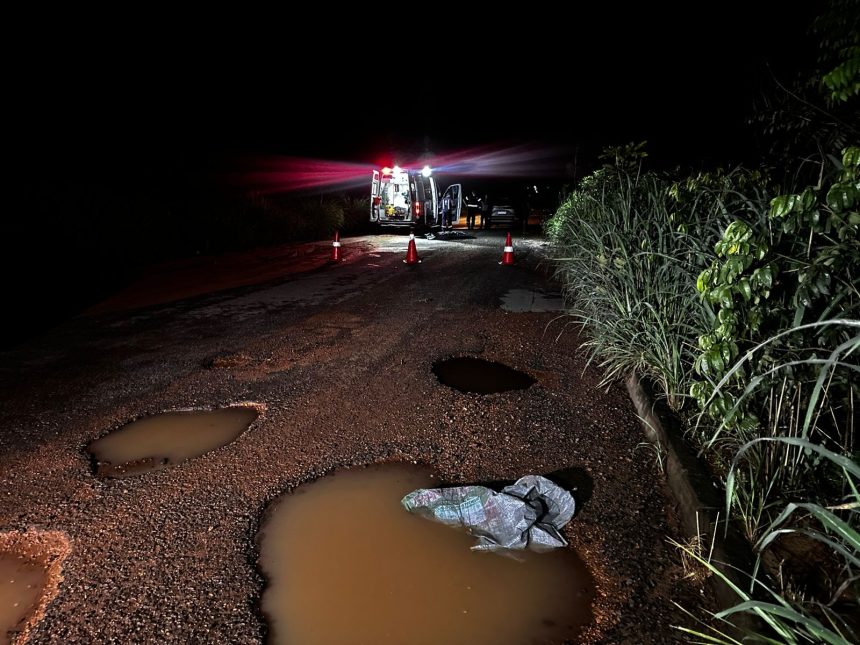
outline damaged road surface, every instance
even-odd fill
[[[471,536],[421,519],[401,509],[398,498],[415,486],[435,485],[429,473],[413,465],[391,464],[338,472],[303,486],[279,500],[263,526],[260,562],[269,584],[264,593],[262,606],[269,623],[272,643],[331,643],[418,644],[463,643],[477,644],[556,642],[574,638],[589,621],[593,584],[580,558],[569,548],[551,554],[521,553],[515,558],[470,550]]]
[[[428,468],[447,486],[483,485],[498,490],[527,474],[579,472],[576,482],[555,481],[576,497],[576,516],[558,532],[569,545],[547,553],[517,552],[529,558],[578,556],[590,582],[569,587],[589,600],[580,623],[551,612],[529,614],[526,631],[510,642],[561,642],[576,632],[575,642],[665,643],[678,639],[671,625],[686,621],[671,599],[699,597],[666,542],[675,521],[653,459],[637,448],[643,435],[623,389],[598,390],[599,374],[586,366],[575,331],[552,311],[506,311],[503,296],[513,290],[547,293],[558,291],[541,269],[543,240],[515,238],[516,266],[499,266],[504,233],[477,231],[473,240],[416,240],[422,264],[405,266],[406,236],[384,235],[342,240],[344,262],[284,273],[258,284],[209,284],[206,291],[183,286],[183,300],[149,291],[142,300],[128,292],[113,303],[150,303],[138,308],[98,308],[0,356],[0,532],[53,531],[69,543],[55,595],[28,627],[27,643],[157,642],[162,643],[262,643],[283,631],[266,609],[279,582],[269,570],[260,530],[280,497],[293,490],[296,501],[311,496],[303,486],[345,468],[399,461]],[[122,479],[95,475],[87,445],[130,422],[180,410],[216,410],[250,403],[259,414],[248,429],[162,468]],[[432,366],[454,356],[503,364],[535,381],[529,387],[485,394],[458,391],[439,382]],[[474,538],[405,512],[398,499],[412,488],[437,485],[422,481],[392,495],[392,505],[420,530],[462,537],[465,556],[506,558],[469,550]],[[352,521],[334,519],[325,548],[334,558],[349,549],[355,533]],[[517,612],[517,593],[506,596],[498,612]],[[568,578],[550,577],[545,591],[562,589]],[[339,613],[316,607],[323,619],[337,626]],[[147,456],[166,458],[159,445],[147,445]],[[165,284],[187,284],[187,276],[165,277]],[[429,574],[416,573],[411,583],[421,588]]]

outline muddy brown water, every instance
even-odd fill
[[[125,477],[174,465],[204,454],[229,443],[236,439],[258,416],[257,410],[248,406],[236,406],[221,409],[169,412],[134,421],[89,444],[88,450],[95,457],[97,474],[108,477]]]
[[[536,382],[531,376],[502,364],[472,357],[460,357],[438,361],[433,366],[433,372],[441,383],[465,393],[488,394],[528,388]]]
[[[47,573],[44,567],[25,558],[14,554],[0,553],[0,645],[8,645],[35,609],[44,586],[47,580]]]
[[[517,559],[497,554],[470,551],[476,539],[467,534],[409,513],[400,504],[400,499],[411,490],[440,485],[425,469],[391,464],[339,472],[305,485],[276,503],[261,528],[259,564],[268,582],[260,603],[269,623],[271,642],[297,645],[354,643],[467,644],[555,643],[574,638],[591,619],[592,580],[583,562],[568,548],[547,553],[517,552]]]

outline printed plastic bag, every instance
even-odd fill
[[[463,527],[479,539],[474,550],[529,549],[543,551],[568,545],[559,531],[573,516],[576,502],[570,493],[540,475],[526,475],[500,492],[481,486],[469,486],[445,488],[419,489],[408,494],[400,502],[409,511],[451,526]]]

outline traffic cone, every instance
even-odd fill
[[[514,265],[514,259],[512,241],[510,232],[508,232],[506,239],[501,262],[498,263],[501,265]]]
[[[332,249],[331,261],[336,262],[341,261],[341,244],[339,236],[339,231],[336,229]]]
[[[410,236],[408,245],[406,259],[402,261],[408,265],[413,265],[421,262],[418,256],[415,241],[415,237],[413,233],[410,233]]]

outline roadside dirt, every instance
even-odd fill
[[[682,640],[672,625],[690,623],[673,601],[692,609],[708,601],[699,586],[685,580],[676,553],[665,543],[677,524],[652,451],[641,446],[643,435],[624,389],[597,390],[598,373],[586,368],[575,331],[553,313],[510,313],[500,310],[500,296],[509,290],[549,286],[536,269],[538,242],[516,241],[518,266],[499,268],[500,238],[493,232],[462,243],[418,243],[424,263],[414,269],[401,264],[403,239],[385,240],[350,264],[316,272],[310,284],[302,274],[257,289],[249,287],[140,310],[79,318],[45,337],[0,356],[0,530],[29,528],[63,531],[72,541],[58,595],[31,633],[31,643],[194,642],[261,643],[267,627],[257,605],[265,581],[257,570],[257,530],[270,502],[285,491],[339,467],[394,461],[426,464],[451,483],[490,482],[567,469],[577,473],[579,511],[564,534],[592,571],[596,582],[595,620],[581,642],[662,643]],[[173,468],[121,480],[102,480],[92,474],[85,445],[131,420],[167,410],[218,407],[248,401],[258,402],[266,410],[236,442]],[[438,383],[431,370],[435,360],[467,355],[504,363],[537,379],[529,389],[484,396],[461,393]]]
[[[284,245],[241,252],[232,252],[217,256],[209,256],[166,262],[146,268],[136,280],[112,296],[88,309],[89,316],[162,304],[215,292],[253,285],[258,285],[325,266],[331,257],[331,242],[324,242]],[[369,243],[358,243],[342,256],[344,262],[357,259],[371,247]]]

